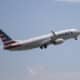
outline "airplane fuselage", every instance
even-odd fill
[[[48,34],[38,37],[36,37],[26,40],[19,41],[8,46],[3,49],[12,50],[26,50],[39,47],[42,49],[43,48],[47,48],[48,45],[53,44],[55,45],[63,43],[65,40],[71,39],[75,38],[73,39],[77,39],[78,35],[80,35],[80,31],[76,29],[67,29],[69,30],[65,30],[57,32],[52,32]]]

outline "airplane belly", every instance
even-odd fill
[[[19,47],[17,47],[13,49],[10,50],[17,50],[15,51],[20,50],[27,50],[35,48],[40,47],[41,43],[45,40],[47,39],[42,39],[40,40],[32,41],[28,43],[23,44]]]
[[[37,41],[26,44],[23,46],[23,49],[26,49],[24,50],[29,49],[36,48],[40,46],[43,40],[39,40],[41,41]]]

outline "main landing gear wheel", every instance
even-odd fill
[[[42,46],[40,46],[40,50],[41,49],[45,48],[46,50],[47,46],[46,44]]]

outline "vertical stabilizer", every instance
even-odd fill
[[[13,41],[12,38],[11,38],[4,32],[2,31],[4,30],[0,30],[0,36],[2,43],[3,41],[4,46],[14,43],[15,43],[14,39]]]

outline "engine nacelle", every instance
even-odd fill
[[[57,39],[52,43],[56,45],[64,43],[64,39]]]

